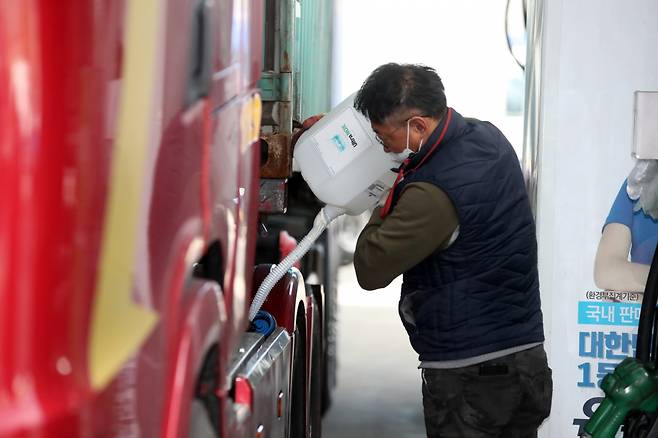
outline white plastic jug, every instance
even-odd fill
[[[295,165],[301,172],[303,177],[315,195],[326,204],[315,218],[313,227],[297,246],[285,259],[275,266],[261,284],[251,304],[249,312],[249,320],[253,321],[273,287],[289,268],[307,252],[331,221],[344,213],[358,215],[376,204],[394,183],[396,175],[391,169],[397,167],[391,156],[385,152],[377,140],[368,120],[353,108],[354,94],[341,103],[303,134],[295,145],[294,155]]]
[[[345,209],[347,214],[358,215],[376,204],[379,200],[393,185],[396,175],[391,169],[398,166],[377,140],[368,120],[353,107],[355,94],[352,94],[328,113],[300,137],[295,146],[294,153],[296,167],[300,169],[303,177],[315,195],[324,203]]]

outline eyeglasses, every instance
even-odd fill
[[[403,121],[399,126],[393,129],[390,133],[386,134],[386,138],[391,136],[398,130],[404,126],[412,119],[416,117],[429,117],[429,115],[413,115]],[[384,142],[379,135],[379,134],[375,133],[375,138],[382,146],[386,146]]]
[[[385,145],[384,141],[381,138],[376,132],[375,135],[375,139],[383,146]],[[393,135],[397,130],[401,128],[401,126],[399,127],[394,129],[391,133],[387,134],[387,137],[389,137]]]

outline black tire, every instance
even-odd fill
[[[290,438],[306,438],[305,421],[306,411],[305,403],[306,381],[305,352],[306,348],[305,335],[305,326],[303,317],[298,319],[297,327],[294,333],[293,376],[292,374],[291,405],[291,409],[289,422]],[[303,316],[303,312],[298,312]],[[301,319],[301,325],[299,320]]]
[[[337,297],[338,276],[339,262],[338,264],[339,253],[337,245],[335,243],[335,233],[329,230],[325,233],[324,241],[326,256],[324,262],[324,276],[323,280],[324,290],[323,321],[323,339],[324,343],[322,360],[323,364],[322,389],[322,413],[323,415],[330,409],[332,391],[336,385],[337,375],[337,332],[338,328],[337,319],[338,314]]]
[[[324,357],[324,351],[322,339],[322,323],[318,306],[313,298],[313,319],[314,323],[313,332],[313,348],[311,362],[311,374],[310,405],[310,437],[317,438],[322,436],[323,397]]]

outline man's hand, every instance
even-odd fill
[[[294,149],[294,147],[299,138],[305,131],[309,129],[322,118],[326,114],[318,114],[305,119],[302,123],[302,127],[294,132],[292,136],[291,143]]]
[[[308,118],[302,122],[303,129],[305,130],[309,129],[322,118],[323,118],[325,114],[317,114],[319,115],[315,115]]]

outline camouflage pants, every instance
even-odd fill
[[[543,346],[536,347],[476,365],[455,369],[423,369],[423,402],[427,434],[428,438],[533,438],[537,436],[537,428],[550,413],[552,393],[552,377]]]

